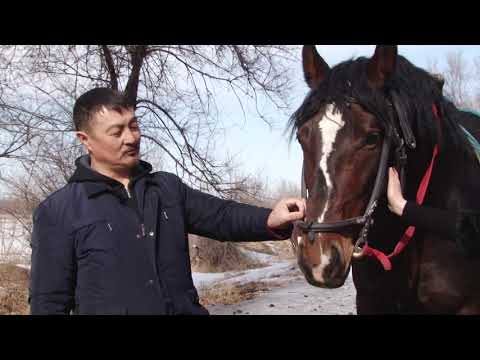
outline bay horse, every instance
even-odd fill
[[[331,68],[313,46],[306,45],[302,52],[304,76],[310,90],[303,103],[290,119],[292,139],[295,135],[303,151],[302,194],[307,200],[306,220],[296,223],[291,240],[297,254],[298,263],[307,281],[312,285],[325,288],[337,288],[343,285],[351,269],[356,290],[357,314],[401,314],[405,313],[450,314],[480,314],[480,260],[466,256],[452,240],[420,229],[410,229],[399,217],[388,210],[386,195],[387,172],[389,165],[399,169],[404,197],[435,208],[480,210],[480,166],[460,124],[478,137],[480,118],[457,109],[442,93],[442,82],[430,73],[414,65],[398,53],[397,46],[379,45],[371,58],[362,57],[345,61]]]

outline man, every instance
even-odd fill
[[[151,165],[139,159],[140,143],[140,132],[133,108],[122,94],[106,88],[96,88],[82,95],[74,105],[73,118],[78,138],[90,154],[76,160],[76,170],[66,186],[54,193],[39,205],[34,214],[31,273],[30,300],[32,314],[177,314],[209,314],[200,304],[191,274],[187,232],[225,241],[249,241],[287,239],[291,234],[292,222],[304,218],[305,204],[302,199],[286,199],[279,202],[273,210],[227,201],[189,188],[175,175],[163,172],[151,173]]]

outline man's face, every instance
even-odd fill
[[[124,109],[120,112],[112,109],[103,108],[93,116],[95,117],[90,121],[87,130],[76,132],[79,139],[87,148],[93,161],[97,164],[110,169],[120,171],[130,170],[137,165],[139,161],[140,139],[140,131],[138,125],[137,119],[132,108]]]

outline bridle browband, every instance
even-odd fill
[[[399,171],[402,190],[404,193],[405,181],[405,170],[407,163],[407,148],[416,149],[416,141],[407,118],[407,113],[401,102],[397,93],[390,90],[388,102],[389,109],[378,169],[372,193],[365,211],[362,216],[347,219],[334,222],[319,223],[318,221],[307,222],[301,221],[296,222],[296,226],[305,234],[307,234],[309,241],[314,242],[317,233],[325,233],[338,232],[345,229],[362,226],[359,236],[355,243],[353,255],[354,259],[363,257],[363,247],[367,242],[368,232],[373,222],[373,215],[380,199],[386,190],[386,179],[392,147],[394,147],[395,155],[395,165]],[[305,184],[304,171],[302,166],[302,183],[301,192],[302,198],[308,198],[308,190]],[[346,101],[359,103],[354,97],[348,97]],[[294,249],[298,245],[293,243]],[[292,238],[292,242],[297,240]]]

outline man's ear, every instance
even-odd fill
[[[89,142],[90,138],[88,134],[86,132],[82,131],[78,131],[77,130],[76,135],[78,139],[84,146],[87,151],[90,152],[90,144]]]

